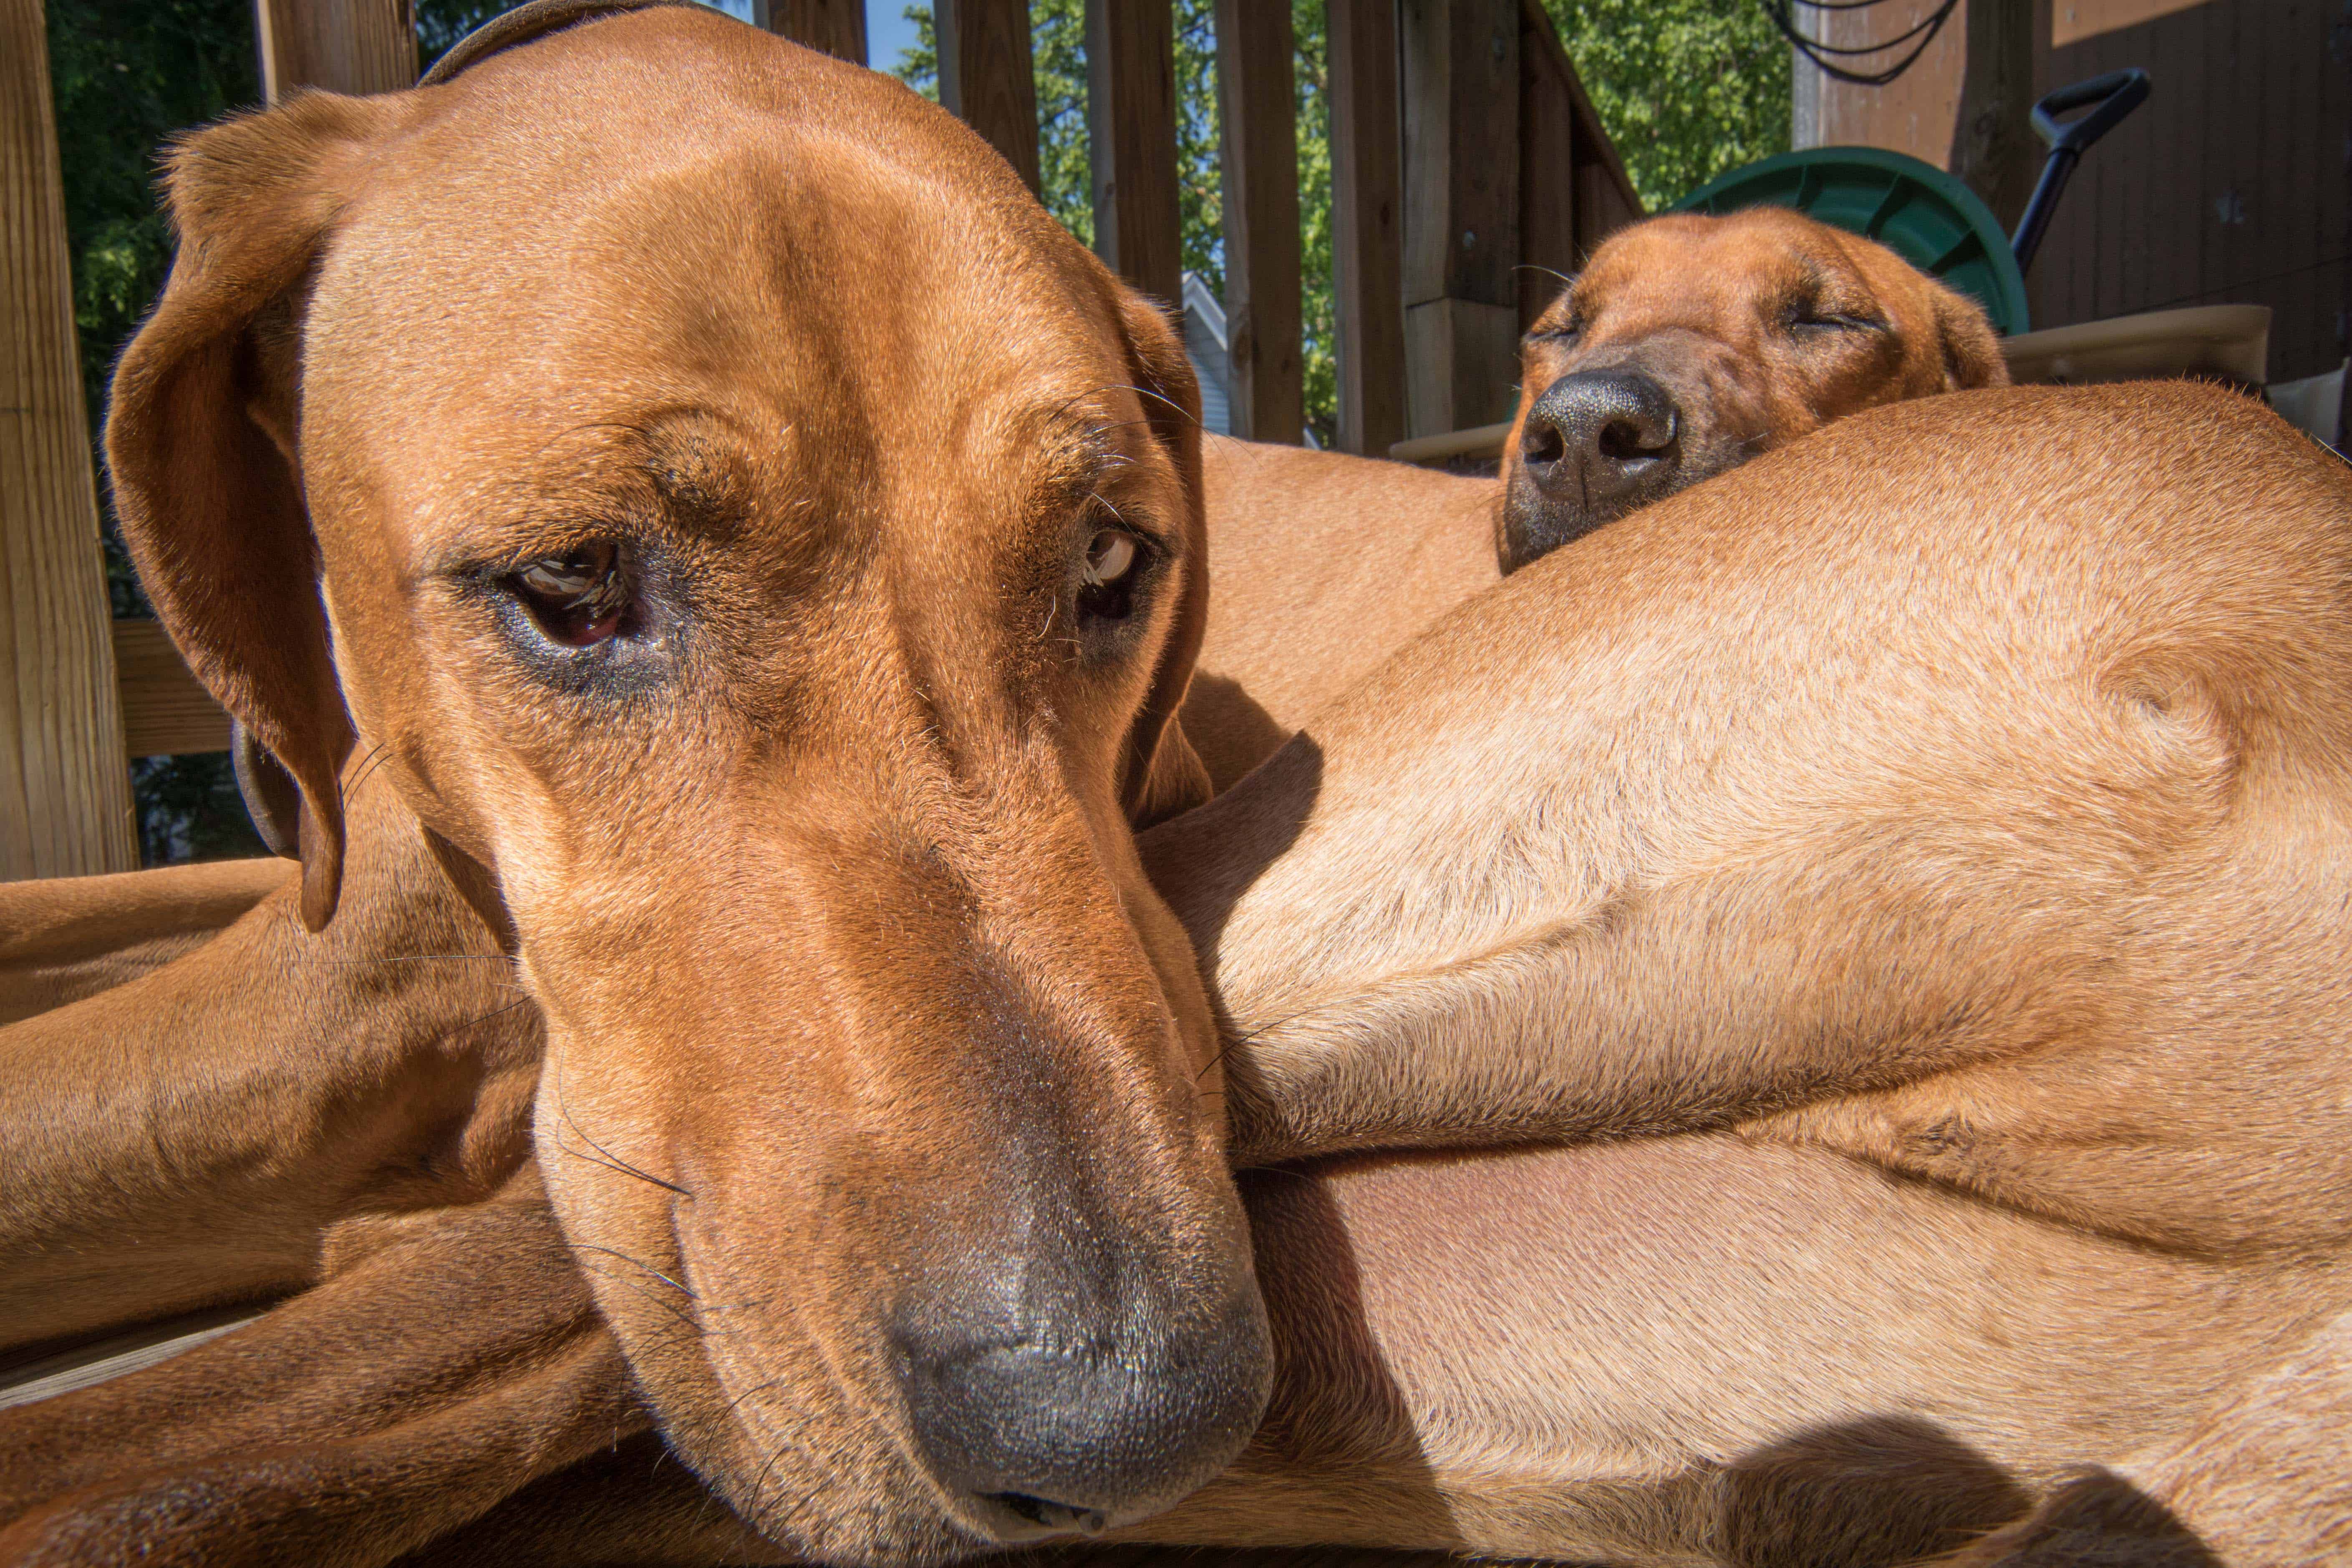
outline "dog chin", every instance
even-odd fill
[[[969,1531],[950,1516],[933,1489],[895,1452],[811,1454],[788,1432],[768,1432],[726,1410],[731,1402],[710,1390],[692,1403],[717,1405],[707,1419],[661,1420],[670,1448],[754,1531],[800,1562],[854,1568],[921,1568],[1002,1548],[1003,1543]],[[828,1419],[824,1426],[837,1432],[844,1423]],[[877,1435],[872,1448],[889,1448]],[[649,1402],[662,1403],[649,1387]]]
[[[1503,569],[1507,573],[1520,569],[1638,509],[1635,504],[1580,507],[1547,503],[1535,498],[1521,499],[1517,484],[1507,499],[1503,520]],[[1644,496],[1640,505],[1657,498]]]

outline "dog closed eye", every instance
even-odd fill
[[[1858,310],[1843,310],[1818,300],[1800,300],[1790,308],[1783,318],[1784,325],[1793,331],[1882,332],[1888,330],[1887,322],[1873,314]]]

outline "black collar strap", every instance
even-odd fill
[[[451,47],[417,81],[419,88],[444,85],[466,69],[494,54],[582,23],[664,5],[694,4],[696,0],[530,0],[472,30]]]

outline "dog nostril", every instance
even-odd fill
[[[1547,425],[1529,427],[1523,437],[1522,447],[1523,461],[1528,464],[1548,464],[1559,462],[1565,455],[1565,439],[1558,428]]]
[[[1613,461],[1622,462],[1659,458],[1673,439],[1673,422],[1667,421],[1664,431],[1646,433],[1630,420],[1613,420],[1601,430],[1597,444],[1600,453]]]
[[[990,1499],[1032,1523],[1049,1530],[1068,1531],[1088,1535],[1098,1534],[1107,1528],[1107,1519],[1100,1510],[1076,1508],[1016,1492],[989,1493]]]

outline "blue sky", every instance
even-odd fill
[[[884,71],[895,68],[901,51],[916,42],[916,25],[904,16],[910,0],[866,0],[870,65]],[[708,5],[748,21],[752,14],[751,0],[704,0]],[[919,8],[927,12],[930,8],[927,3]]]
[[[869,63],[877,69],[887,70],[895,67],[900,51],[913,44],[916,37],[914,24],[902,17],[908,0],[866,0]],[[927,12],[930,7],[925,4],[919,8]]]

